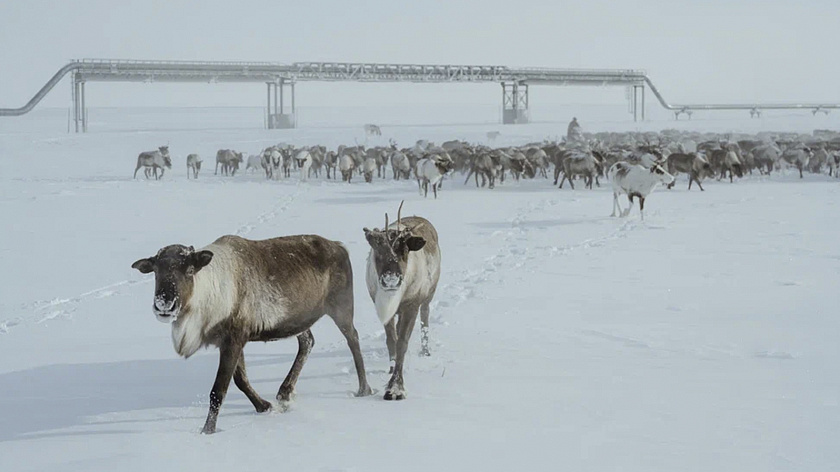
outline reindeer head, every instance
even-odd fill
[[[650,167],[649,171],[654,175],[655,175],[657,180],[664,185],[668,185],[674,182],[675,179],[674,176],[669,173],[658,163]]]
[[[433,156],[433,158],[435,165],[442,174],[445,174],[453,170],[455,166],[454,162],[448,153],[443,152],[441,154]]]
[[[209,264],[213,257],[213,253],[206,250],[196,252],[192,246],[188,247],[181,245],[172,245],[161,248],[155,256],[139,260],[132,264],[133,268],[145,274],[155,272],[155,291],[152,309],[158,320],[166,323],[174,321],[179,315],[183,307],[191,298],[194,286],[194,277],[197,272]]]
[[[395,225],[389,225],[387,212],[384,230],[363,228],[366,238],[371,247],[371,253],[378,278],[379,287],[386,291],[395,291],[401,287],[407,266],[409,253],[413,251],[419,251],[426,245],[426,239],[412,234],[410,230],[401,225],[401,203],[398,213],[398,219]]]

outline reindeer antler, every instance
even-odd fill
[[[402,200],[398,209],[398,213],[397,230],[400,230],[401,220],[401,210],[403,206],[404,202],[404,200]]]
[[[389,224],[389,219],[387,211],[385,214],[385,224],[384,231],[387,231]]]

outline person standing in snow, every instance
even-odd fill
[[[576,117],[574,117],[568,126],[567,133],[567,141],[571,142],[575,141],[579,141],[583,139],[582,136],[581,126],[579,124]]]

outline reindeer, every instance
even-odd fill
[[[563,160],[563,178],[560,182],[559,188],[562,189],[564,183],[567,179],[572,189],[574,189],[573,180],[573,176],[581,176],[584,178],[585,186],[591,189],[596,176],[601,172],[597,161],[591,153],[574,151]]]
[[[278,401],[287,402],[292,398],[297,380],[314,343],[311,326],[325,314],[331,317],[344,336],[352,353],[359,383],[358,397],[372,394],[367,381],[357,332],[354,326],[353,278],[349,254],[342,244],[313,235],[293,236],[255,241],[228,234],[200,250],[177,244],[164,247],[154,256],[136,261],[131,267],[145,274],[155,272],[155,289],[152,310],[159,321],[171,324],[173,346],[179,355],[187,359],[202,347],[213,345],[220,349],[219,367],[210,394],[210,408],[202,432],[209,435],[215,432],[218,415],[232,377],[237,387],[248,397],[258,413],[268,411],[272,405],[257,394],[248,381],[243,350],[246,343],[253,341],[269,341],[296,336],[300,348],[291,369],[277,393]]]
[[[160,180],[163,176],[166,168],[172,168],[168,145],[157,148],[159,150],[142,152],[138,155],[137,162],[133,177],[136,179],[137,172],[141,167],[145,167],[144,174],[147,179],[153,174],[156,180]],[[159,169],[162,171],[159,177],[157,171]]]
[[[701,155],[694,153],[671,153],[666,160],[668,173],[675,176],[679,171],[688,174],[689,178],[689,184],[688,188],[690,191],[692,182],[696,182],[701,191],[705,191],[702,186],[700,180],[706,177],[711,177],[715,174],[709,162]],[[667,185],[667,189],[672,189],[676,182],[676,178],[674,181]]]
[[[799,170],[800,178],[803,178],[803,169],[806,168],[813,154],[810,148],[801,143],[792,143],[787,145],[781,155],[781,159],[786,162],[786,163],[795,167]]]
[[[368,135],[372,135],[381,136],[382,132],[379,126],[374,124],[365,124],[364,126],[364,130],[367,136]]]
[[[222,164],[222,174],[227,175],[234,176],[236,171],[239,169],[239,164],[243,162],[243,152],[237,152],[227,149],[217,151],[216,159],[216,166],[214,175],[218,175],[219,165]]]
[[[187,170],[188,168],[187,176],[189,180],[190,175],[190,171],[192,170],[194,178],[197,179],[201,166],[202,161],[198,154],[189,154],[187,157]]]
[[[246,162],[246,172],[250,171],[257,172],[262,168],[264,171],[263,158],[262,154],[257,155],[249,155]]]
[[[781,157],[781,150],[774,144],[763,144],[753,148],[751,151],[756,165],[761,173],[769,175]]]
[[[387,212],[384,229],[363,229],[366,238],[371,247],[367,262],[366,279],[369,294],[375,306],[377,315],[385,328],[387,346],[391,363],[391,376],[384,395],[384,400],[402,400],[407,396],[404,384],[403,368],[410,337],[414,328],[419,309],[421,321],[421,355],[429,357],[429,318],[430,304],[435,294],[440,275],[440,251],[437,232],[430,221],[417,216],[401,219],[402,202],[398,211],[398,218],[395,224],[389,226]]]
[[[373,174],[374,170],[378,168],[377,164],[376,159],[371,157],[367,157],[363,162],[362,166],[362,170],[365,182],[370,183],[373,181]]]
[[[740,178],[743,177],[743,168],[740,160],[734,149],[728,149],[723,151],[725,153],[722,161],[721,162],[721,174],[718,180],[721,180],[726,177],[727,170],[729,173],[730,183],[733,183],[733,173]]]
[[[261,164],[265,172],[267,179],[272,179],[279,178],[280,167],[282,162],[283,156],[279,148],[273,146],[265,149],[262,153],[261,158],[262,162]]]
[[[310,173],[314,174],[316,178],[320,176],[320,171],[324,165],[326,150],[325,146],[312,146],[309,150],[310,154],[312,158],[312,165],[311,163]]]
[[[493,153],[482,151],[473,156],[472,164],[465,180],[464,185],[468,183],[471,176],[475,175],[475,184],[478,189],[479,183],[478,179],[480,175],[482,179],[481,188],[489,183],[489,189],[495,189],[495,178],[497,171],[501,169],[501,164],[495,162],[494,157],[499,154]]]
[[[337,178],[335,174],[338,161],[338,154],[334,151],[329,151],[325,153],[324,164],[326,168],[326,173],[327,179],[331,179],[331,170],[333,178]]]
[[[621,218],[628,216],[633,206],[633,197],[639,197],[641,218],[644,221],[644,201],[658,184],[668,185],[674,181],[674,177],[657,164],[649,168],[639,165],[634,165],[622,161],[615,164],[609,169],[608,174],[613,187],[614,201],[612,217],[616,217],[616,208],[620,213]],[[618,202],[619,194],[626,194],[630,202],[630,206],[624,211]]]
[[[298,165],[301,170],[300,181],[308,181],[309,171],[312,166],[313,159],[310,151],[304,149],[300,151],[295,154],[294,158]]]
[[[355,162],[351,155],[347,154],[342,154],[339,159],[338,167],[340,171],[342,176],[342,180],[346,182],[351,183],[353,171],[355,170],[356,166]]]
[[[435,199],[437,198],[437,192],[440,187],[443,176],[454,168],[454,163],[445,153],[442,155],[433,155],[418,161],[416,171],[418,187],[422,196],[427,197],[429,185],[432,187]]]
[[[285,149],[281,149],[282,161],[282,165],[283,175],[286,179],[291,177],[291,169],[293,164],[292,160],[292,149],[287,148]]]

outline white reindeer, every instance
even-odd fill
[[[418,161],[416,171],[418,186],[421,196],[427,197],[430,184],[436,199],[437,197],[437,191],[440,186],[443,176],[454,168],[454,162],[445,153],[443,156],[439,155],[433,155],[425,158]]]
[[[608,175],[613,187],[613,212],[611,216],[615,217],[617,209],[622,217],[628,216],[633,206],[633,197],[639,197],[641,218],[644,221],[644,203],[646,198],[658,184],[668,185],[674,181],[674,177],[663,169],[660,165],[656,164],[649,168],[639,165],[635,165],[624,162],[617,162],[608,170]],[[630,206],[623,211],[618,201],[619,194],[626,194],[630,202]]]
[[[307,150],[305,149],[298,152],[295,156],[295,160],[300,168],[301,172],[300,180],[304,182],[308,180],[308,174],[313,162],[312,154]]]

